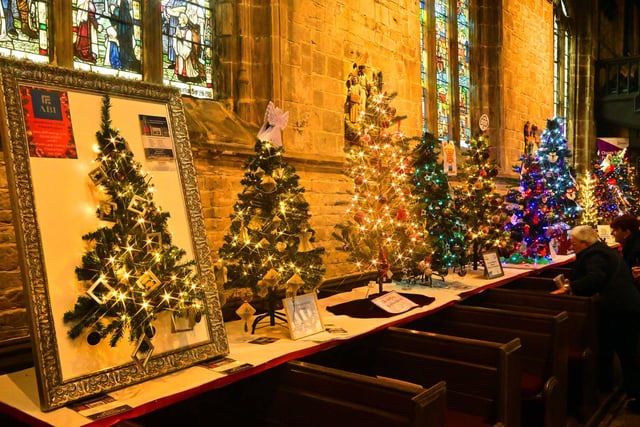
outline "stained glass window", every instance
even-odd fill
[[[567,119],[569,115],[569,88],[570,40],[570,35],[565,22],[566,18],[566,10],[563,3],[560,8],[556,6],[554,13],[554,24],[553,28],[554,44],[554,109],[554,115]]]
[[[49,62],[48,37],[48,22],[49,0],[19,0],[15,1],[9,0],[2,0],[2,7],[0,7],[0,55],[18,58],[25,58],[37,62]]]
[[[448,23],[449,15],[449,7],[448,0],[435,0],[435,27],[436,81],[437,111],[438,138],[449,140],[450,122],[450,84],[449,75],[450,71],[449,66],[449,27]]]
[[[427,130],[427,92],[428,82],[426,65],[427,63],[427,52],[425,47],[426,25],[427,14],[425,0],[420,0],[420,27],[421,31],[420,38],[421,66],[421,85],[423,97],[422,107],[423,127],[423,132]]]
[[[458,80],[459,93],[458,95],[459,107],[460,145],[465,146],[471,138],[469,102],[470,81],[469,58],[469,0],[457,0],[457,28],[458,50]]]
[[[141,24],[141,0],[72,0],[73,16],[73,38],[74,64],[75,68],[112,75],[137,79],[141,78],[142,33]]]
[[[183,94],[203,98],[213,98],[212,71],[212,49],[211,40],[213,31],[210,4],[210,0],[162,0],[163,66],[163,78],[165,83],[179,88]]]

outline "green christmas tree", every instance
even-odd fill
[[[353,179],[354,187],[351,205],[347,212],[351,219],[337,225],[333,236],[343,244],[343,249],[350,253],[350,258],[362,270],[377,270],[379,285],[391,276],[393,270],[412,270],[419,257],[426,249],[422,227],[413,213],[415,200],[411,193],[411,162],[408,138],[394,126],[403,118],[396,116],[396,109],[390,105],[395,95],[382,94],[372,98],[357,125],[357,137],[348,148],[347,157],[348,164],[347,175]]]
[[[272,301],[286,290],[293,296],[299,289],[307,293],[319,286],[325,271],[322,258],[324,248],[314,246],[314,231],[310,225],[309,206],[304,197],[304,188],[299,185],[299,178],[295,170],[283,157],[284,150],[282,146],[275,146],[272,142],[259,140],[255,145],[255,154],[246,161],[244,176],[242,180],[243,189],[234,205],[230,229],[219,252],[220,257],[225,261],[228,272],[226,292],[246,300],[242,293],[248,288],[252,294],[262,297],[269,295]]]
[[[466,232],[464,224],[455,209],[455,205],[450,192],[448,178],[439,159],[440,149],[440,143],[431,133],[425,133],[421,141],[414,150],[414,193],[417,199],[417,207],[426,224],[426,230],[431,239],[433,249],[431,257],[431,268],[444,276],[448,273],[449,268],[460,268],[460,274],[464,274],[467,261],[465,236]]]
[[[626,156],[626,150],[622,150],[618,152],[608,154],[600,161],[594,162],[593,170],[593,174],[596,180],[594,191],[598,206],[598,214],[599,218],[602,223],[609,223],[616,217],[625,214],[640,215],[640,193],[636,181],[636,171],[629,163]]]
[[[130,341],[138,343],[138,349],[144,353],[152,350],[151,339],[156,332],[153,323],[161,312],[169,312],[178,317],[186,318],[192,325],[199,320],[204,310],[203,293],[194,270],[194,261],[181,261],[186,252],[172,244],[167,224],[170,215],[156,206],[153,200],[154,187],[149,176],[143,173],[140,165],[117,130],[111,127],[109,96],[103,98],[101,129],[97,132],[98,152],[95,161],[97,167],[89,173],[90,178],[104,196],[97,211],[98,218],[109,224],[81,237],[92,247],[82,256],[82,266],[76,268],[77,278],[86,284],[86,294],[79,296],[73,309],[64,314],[64,322],[72,324],[67,334],[72,338],[77,338],[86,330],[91,331],[86,338],[90,344],[96,344],[103,338],[110,337],[110,345],[115,346],[126,333]]]
[[[464,180],[463,184],[454,188],[455,211],[459,213],[466,229],[465,239],[469,248],[475,270],[482,251],[492,248],[506,248],[509,234],[502,228],[507,219],[502,208],[504,201],[503,197],[496,192],[494,178],[498,173],[498,167],[489,160],[490,155],[488,139],[482,135],[470,141],[469,149],[464,152],[465,160],[460,175]]]

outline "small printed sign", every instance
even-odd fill
[[[394,314],[398,314],[403,313],[412,309],[419,306],[417,304],[405,297],[401,295],[394,291],[392,291],[371,300],[374,304],[383,310],[389,313]]]
[[[289,326],[291,339],[294,340],[321,332],[325,330],[318,308],[317,298],[315,293],[309,293],[289,298],[285,298],[283,302]]]
[[[501,264],[498,252],[495,249],[490,251],[486,251],[482,253],[482,258],[484,263],[485,271],[485,278],[491,279],[504,276],[504,271]]]

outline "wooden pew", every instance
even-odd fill
[[[438,382],[426,388],[413,384],[395,382],[390,380],[375,378],[300,361],[293,361],[276,370],[274,387],[267,390],[261,387],[256,390],[267,404],[264,408],[264,426],[343,426],[348,427],[359,425],[386,427],[401,426],[445,426],[446,388],[445,382]]]
[[[507,289],[528,290],[548,293],[557,289],[556,285],[552,278],[544,277],[529,276],[527,277],[519,278],[511,282],[505,284],[500,288]]]
[[[466,300],[464,304],[518,311],[522,310],[544,314],[557,314],[564,311],[568,313],[569,346],[568,353],[569,388],[568,393],[569,406],[580,419],[586,422],[594,413],[597,403],[596,383],[597,357],[598,342],[597,335],[597,298],[566,295],[551,295],[545,292],[527,291],[504,289],[491,289]]]
[[[521,395],[522,399],[522,425],[543,425],[547,427],[557,427],[566,425],[566,399],[568,336],[567,314],[563,312],[555,315],[549,315],[470,306],[457,305],[409,324],[407,328],[469,338],[505,343],[519,337],[522,345],[521,357],[522,365]]]
[[[533,272],[534,277],[553,278],[562,273],[567,279],[571,278],[573,274],[573,270],[569,267],[562,266],[564,267],[552,267]]]
[[[426,388],[413,384],[396,382],[357,374],[298,361],[292,361],[263,373],[172,406],[135,419],[132,426],[169,426],[202,425],[280,427],[350,427],[362,425],[374,427],[445,427],[446,385],[442,380]]]
[[[447,382],[447,426],[490,426],[495,425],[520,426],[520,341],[515,339],[503,344],[392,327],[373,336],[309,357],[312,362],[372,376],[397,379],[421,385],[425,387],[443,380]]]

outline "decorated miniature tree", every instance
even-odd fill
[[[520,187],[510,189],[506,196],[506,209],[511,216],[505,227],[506,231],[510,232],[512,241],[516,243],[518,251],[509,258],[509,262],[514,263],[537,261],[544,262],[545,257],[549,255],[549,242],[551,238],[548,232],[550,212],[550,208],[547,203],[551,196],[551,192],[546,187],[546,181],[540,164],[534,156],[525,154],[521,158],[521,163],[513,168],[515,172],[520,174]]]
[[[460,215],[466,230],[465,238],[470,250],[474,269],[476,269],[482,251],[492,248],[506,247],[508,237],[508,233],[504,231],[503,226],[506,219],[502,206],[504,202],[503,197],[495,192],[495,185],[494,178],[498,172],[497,166],[489,160],[490,155],[488,139],[482,135],[475,139],[471,139],[469,147],[463,154],[466,159],[459,174],[464,180],[463,184],[454,188],[455,211]]]
[[[351,259],[361,269],[367,270],[374,269],[378,271],[378,279],[381,292],[383,280],[391,276],[391,269],[411,269],[425,249],[422,226],[413,214],[414,199],[412,195],[410,182],[412,169],[409,148],[409,140],[395,125],[403,118],[396,116],[396,109],[390,105],[394,95],[383,95],[374,96],[367,105],[366,110],[358,124],[358,137],[348,149],[347,159],[348,165],[347,173],[354,181],[354,192],[350,207],[347,211],[350,219],[336,226],[334,237],[343,243],[343,249],[349,251]]]
[[[248,158],[245,164],[245,173],[241,182],[243,189],[234,205],[229,233],[224,237],[224,243],[218,252],[227,269],[225,291],[246,300],[251,298],[241,295],[248,290],[253,295],[268,298],[270,320],[273,325],[276,300],[286,293],[294,297],[299,290],[308,292],[316,288],[320,283],[325,271],[322,259],[323,248],[314,246],[314,231],[310,225],[309,206],[304,197],[304,188],[300,186],[296,170],[283,157],[284,149],[280,140],[280,131],[286,124],[285,113],[270,103],[255,149],[256,154]]]
[[[556,118],[547,121],[547,127],[542,133],[539,147],[535,155],[537,157],[549,196],[545,203],[550,209],[548,215],[550,224],[566,224],[566,228],[571,225],[575,224],[580,212],[580,206],[576,203],[577,192],[575,180],[570,171],[568,161],[570,154],[564,132],[564,121],[560,118]]]
[[[594,227],[598,225],[598,205],[595,196],[595,188],[596,180],[589,172],[585,172],[579,181],[579,202],[582,209],[579,221],[579,225],[589,225]]]
[[[595,161],[593,169],[593,173],[596,180],[595,189],[595,196],[598,203],[598,216],[602,222],[607,223],[619,215],[628,214],[636,215],[640,214],[640,195],[637,186],[635,173],[635,169],[628,162],[626,156],[626,150],[622,150],[618,152],[608,154],[600,161]]]
[[[440,152],[440,143],[431,133],[425,133],[421,141],[414,150],[414,165],[415,169],[413,177],[414,193],[417,199],[417,207],[424,220],[426,231],[431,239],[432,252],[430,258],[431,268],[443,276],[448,273],[449,268],[460,268],[460,273],[464,273],[467,261],[465,236],[466,232],[464,224],[461,220],[459,212],[455,212],[455,206],[449,188],[448,177],[444,170],[442,162],[438,160]]]
[[[135,360],[143,354],[145,363],[153,349],[151,339],[155,333],[154,321],[160,313],[168,312],[193,326],[201,318],[203,311],[203,291],[195,274],[193,261],[182,261],[186,251],[173,245],[167,226],[169,213],[161,211],[153,201],[154,186],[150,182],[150,177],[141,171],[141,167],[117,130],[111,127],[109,97],[105,95],[102,108],[102,127],[97,133],[97,147],[96,168],[91,171],[90,178],[102,195],[97,214],[100,219],[109,224],[82,236],[90,248],[82,258],[82,265],[76,268],[77,278],[86,284],[86,294],[79,296],[73,309],[64,315],[64,322],[72,324],[67,334],[73,339],[88,331],[87,341],[92,345],[109,336],[112,347],[127,333],[129,340],[136,343]]]

